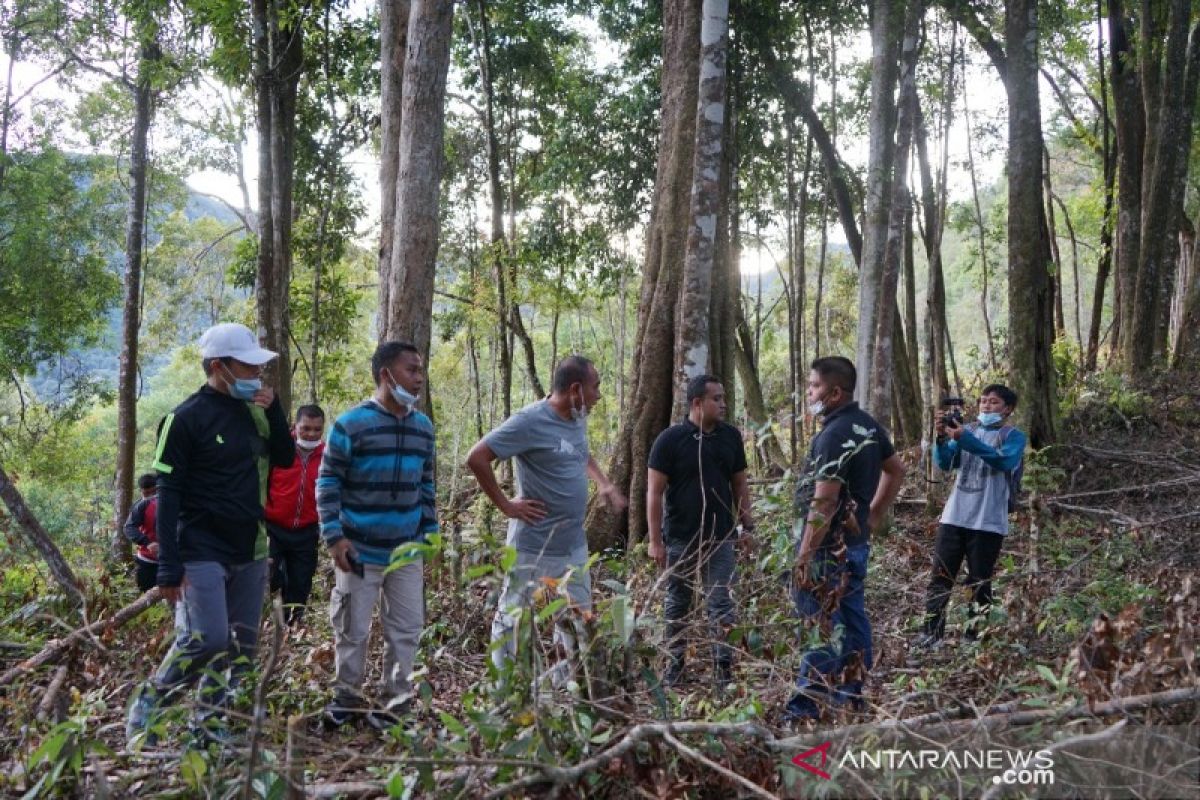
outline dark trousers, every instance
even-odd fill
[[[972,602],[971,615],[976,616],[987,611],[993,601],[991,581],[1004,538],[1001,534],[964,528],[943,523],[938,530],[927,597],[924,631],[941,637],[944,633],[946,608],[964,558],[968,564],[966,585],[972,589]]]
[[[666,585],[665,614],[667,625],[667,643],[672,659],[682,665],[687,646],[685,634],[688,627],[687,617],[690,613],[696,588],[702,589],[709,625],[709,633],[714,661],[720,668],[727,668],[732,664],[733,650],[726,642],[726,630],[735,622],[735,610],[730,591],[734,578],[736,562],[735,544],[733,538],[722,541],[702,540],[698,537],[688,542],[667,541],[667,565],[670,572]]]
[[[272,565],[270,580],[271,592],[279,591],[284,605],[285,617],[290,625],[300,621],[312,589],[313,577],[317,567],[319,535],[317,524],[292,531],[268,524],[270,547],[269,553]]]
[[[136,582],[139,589],[143,593],[156,586],[158,566],[157,562],[152,562],[144,561],[139,558],[135,558],[136,570]]]

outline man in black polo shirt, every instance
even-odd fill
[[[686,647],[683,635],[696,584],[702,585],[711,627],[716,682],[722,686],[731,680],[732,650],[725,642],[725,631],[734,621],[734,605],[730,593],[735,567],[736,520],[740,520],[744,534],[753,531],[742,436],[735,428],[723,422],[726,412],[725,392],[718,379],[708,374],[693,378],[687,386],[688,419],[663,431],[654,442],[648,461],[647,510],[650,555],[661,568],[669,568],[665,609],[670,656],[664,682],[672,686],[682,679]]]
[[[882,523],[899,490],[905,469],[884,429],[852,399],[856,384],[856,368],[847,358],[825,357],[812,362],[807,392],[810,413],[823,419],[823,427],[811,444],[805,472],[797,490],[797,530],[799,538],[792,593],[800,617],[820,628],[822,645],[803,654],[796,692],[787,705],[784,716],[792,720],[818,719],[823,703],[862,705],[863,678],[872,665],[871,630],[865,607],[864,587],[870,550],[869,537]]]

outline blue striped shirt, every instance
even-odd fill
[[[327,546],[345,537],[352,541],[362,563],[388,564],[392,550],[405,542],[425,540],[426,534],[437,530],[434,481],[435,437],[431,420],[415,410],[400,419],[373,400],[368,400],[342,414],[332,425],[315,488],[322,536]]]

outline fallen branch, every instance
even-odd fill
[[[683,755],[699,763],[736,784],[741,786],[755,796],[776,800],[776,796],[765,790],[755,783],[708,758],[698,751],[684,744],[674,737],[669,730],[663,732],[662,739]]]
[[[18,677],[34,669],[52,662],[76,645],[104,630],[121,626],[141,614],[161,598],[160,590],[156,587],[145,593],[134,602],[119,610],[109,617],[98,620],[70,634],[64,638],[53,640],[38,653],[12,667],[0,676],[0,692],[5,692]]]
[[[68,664],[62,664],[57,669],[40,702],[36,712],[36,720],[45,721],[54,711],[60,693],[66,681],[68,674]],[[57,713],[55,717],[57,722]]]
[[[1200,700],[1200,687],[1189,687],[1161,692],[1116,699],[1093,706],[1086,703],[1060,708],[1029,710],[987,714],[971,719],[948,723],[939,730],[943,733],[954,733],[973,729],[988,730],[1009,727],[1020,727],[1051,720],[1060,721],[1128,713]],[[808,742],[818,738],[824,741],[847,738],[856,734],[868,732],[876,733],[887,730],[909,731],[930,726],[944,720],[929,720],[920,717],[908,719],[822,730],[818,729],[810,733],[771,741],[767,745],[774,750],[793,753]]]

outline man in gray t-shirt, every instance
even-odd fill
[[[587,480],[590,476],[597,484],[599,493],[615,511],[623,510],[628,503],[589,454],[585,419],[600,397],[599,376],[591,361],[575,354],[561,361],[555,370],[551,395],[522,409],[474,445],[466,461],[486,495],[510,519],[507,544],[517,549],[517,562],[506,577],[492,631],[494,661],[498,668],[515,653],[515,609],[527,607],[538,584],[545,578],[560,579],[569,573],[566,590],[573,606],[588,610],[591,605],[590,577],[585,566],[589,557],[583,524],[588,496]],[[518,494],[512,498],[506,497],[497,480],[491,462],[511,458],[515,460]],[[555,636],[571,649],[569,633],[558,625]]]

